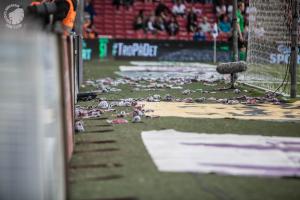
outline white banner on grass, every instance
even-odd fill
[[[145,145],[155,164],[160,171],[171,172],[190,172],[211,173],[248,176],[270,176],[274,177],[293,176],[300,176],[300,138],[288,137],[271,137],[255,135],[216,134],[208,134],[188,133],[178,132],[174,130],[165,130],[161,131],[152,131],[142,132],[142,138]]]

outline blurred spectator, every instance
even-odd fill
[[[177,34],[179,30],[179,26],[175,16],[174,17],[173,16],[167,26],[167,30],[169,35],[172,36],[177,35]]]
[[[206,33],[211,32],[211,25],[208,21],[207,17],[203,17],[203,21],[202,19],[201,22],[200,22],[198,27],[200,27],[203,32]]]
[[[198,16],[202,14],[202,9],[198,8],[192,7],[193,12]]]
[[[165,23],[168,23],[174,15],[173,14],[168,12],[165,12],[160,15],[163,19]]]
[[[121,0],[113,0],[113,5],[117,8],[115,9],[119,10],[121,4]]]
[[[156,30],[161,31],[166,31],[165,24],[165,23],[162,17],[159,16],[155,18],[155,21],[154,26]]]
[[[197,17],[196,13],[195,13],[193,8],[191,9],[189,9],[187,13],[187,31],[190,32],[194,32],[196,30],[197,26]]]
[[[184,16],[186,7],[185,6],[182,1],[183,0],[177,0],[172,9],[172,13],[175,15],[177,15]]]
[[[159,0],[158,2],[159,2],[157,6],[156,5],[155,14],[156,16],[160,16],[165,13],[169,13],[170,11],[170,9],[165,5],[163,0]]]
[[[152,14],[149,18],[148,22],[147,23],[147,31],[153,33],[154,35],[157,31],[154,25],[155,23],[155,16],[153,15]]]
[[[92,25],[93,24],[93,20],[95,15],[96,15],[93,5],[92,0],[85,0],[84,5],[84,12],[85,12],[89,13],[91,21]]]
[[[198,27],[196,31],[193,36],[193,40],[196,41],[205,41],[206,39],[206,34],[202,31],[201,27]]]
[[[134,4],[134,0],[113,0],[113,4],[116,8],[118,11],[121,5],[122,5],[126,7],[128,11],[133,4]]]
[[[227,13],[227,8],[224,0],[218,0],[217,3],[216,8],[215,6],[216,12],[217,17],[219,17]]]
[[[232,20],[232,16],[233,12],[232,14],[233,8],[233,1],[231,0],[226,0],[225,4],[226,3],[227,11],[227,15],[229,18],[230,23]]]
[[[142,9],[140,10],[139,11],[139,12],[137,16],[138,17],[140,17],[144,23],[146,20],[146,18],[145,13],[143,9]]]
[[[143,8],[142,10],[140,10],[138,15],[137,15],[133,24],[133,29],[136,31],[141,30],[146,31],[146,17],[144,13],[144,12]]]
[[[134,25],[134,30],[137,30],[135,31],[140,30],[145,30],[145,22],[143,18],[141,17],[143,16],[138,15],[135,20]]]
[[[134,0],[123,0],[123,3],[127,10],[128,10],[133,6]]]
[[[92,39],[96,38],[96,34],[94,25],[92,23],[90,18],[89,13],[86,13],[84,19],[85,17],[85,20],[83,26],[83,38],[88,39]]]
[[[232,21],[232,17],[233,5],[232,7],[233,1],[231,0],[216,0],[216,2],[215,11],[218,18],[221,19],[219,18],[225,14],[227,14],[229,18],[229,21]]]
[[[226,34],[229,37],[231,34],[231,24],[227,15],[225,14],[221,16],[221,20],[220,20],[218,25],[219,29],[220,30],[222,34]]]

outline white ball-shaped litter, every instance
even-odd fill
[[[239,94],[241,91],[239,89],[235,89],[234,92],[235,94]]]
[[[141,122],[141,117],[138,115],[137,115],[132,118],[132,122],[135,123]]]
[[[101,101],[98,105],[99,108],[104,109],[108,109],[109,107],[109,105],[107,101]]]
[[[85,130],[83,124],[83,122],[81,121],[77,121],[75,124],[75,131],[78,132],[84,132]]]

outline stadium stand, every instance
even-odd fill
[[[151,39],[164,40],[168,39],[173,40],[193,40],[193,32],[188,33],[186,29],[186,18],[181,17],[177,16],[177,21],[179,25],[179,31],[177,35],[173,36],[169,36],[167,32],[158,32],[155,34],[149,33],[142,31],[135,31],[133,25],[135,18],[138,14],[140,10],[144,10],[145,15],[148,16],[155,10],[157,3],[148,3],[143,0],[136,0],[131,8],[120,6],[118,10],[112,3],[112,0],[102,0],[100,1],[93,1],[94,9],[97,14],[94,19],[95,30],[100,37],[104,35],[112,38],[121,39]],[[193,7],[196,9],[201,11],[201,14],[198,14],[198,17],[206,17],[211,24],[217,23],[217,17],[215,11],[214,4],[210,3],[203,4],[199,3],[185,3],[186,9],[190,9]],[[172,0],[165,0],[164,3],[171,11],[174,4]],[[224,34],[220,34],[217,39],[219,41],[228,41],[228,37]],[[213,39],[210,33],[206,33],[206,41],[212,41]]]

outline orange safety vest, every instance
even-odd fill
[[[34,1],[36,2],[31,2],[30,6],[40,5],[42,3],[40,2]]]
[[[76,14],[76,10],[75,12],[74,6],[72,0],[66,0],[69,4],[69,10],[67,16],[63,19],[62,24],[68,28],[71,28],[72,29],[74,25]]]

